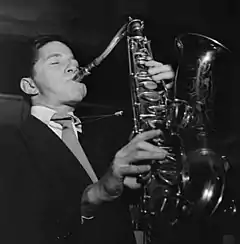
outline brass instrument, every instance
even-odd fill
[[[200,219],[212,216],[223,202],[226,185],[226,175],[230,165],[226,157],[215,151],[208,136],[212,129],[211,118],[214,107],[214,97],[216,89],[217,76],[219,61],[224,62],[224,55],[229,53],[228,49],[217,41],[202,35],[191,33],[177,37],[176,44],[179,54],[179,63],[175,78],[173,99],[169,94],[164,81],[159,84],[155,83],[147,74],[143,62],[152,57],[150,42],[143,34],[143,22],[139,20],[131,20],[127,28],[127,37],[130,77],[134,126],[133,135],[148,130],[159,128],[163,131],[163,138],[155,138],[152,143],[169,150],[173,155],[161,161],[152,160],[151,178],[143,184],[143,192],[139,204],[132,207],[135,228],[144,232],[144,243],[158,243],[161,234],[159,228],[159,223],[175,227],[182,220],[189,218]],[[236,205],[232,208],[236,213]],[[232,198],[228,205],[232,205]]]
[[[157,84],[148,74],[147,69],[144,65],[144,62],[153,58],[149,40],[143,34],[143,30],[144,26],[143,21],[136,19],[130,21],[127,27],[127,40],[129,64],[130,81],[134,126],[133,131],[133,135],[152,129],[162,129],[163,135],[154,139],[150,142],[169,151],[169,156],[163,160],[153,160],[150,162],[151,166],[151,176],[149,180],[143,183],[143,193],[138,204],[131,206],[131,212],[133,212],[133,221],[136,229],[144,231],[144,242],[148,243],[152,243],[152,236],[155,226],[154,222],[159,216],[160,212],[165,212],[171,206],[175,209],[179,202],[179,197],[181,194],[181,173],[183,169],[182,163],[184,155],[181,139],[172,125],[169,115],[169,109],[172,102],[167,86],[164,80]],[[169,222],[174,223],[176,220],[176,216],[169,216]]]
[[[183,185],[182,195],[187,201],[185,207],[190,212],[200,212],[201,214],[212,215],[216,210],[222,201],[225,187],[226,173],[229,167],[229,163],[227,159],[224,155],[219,155],[212,147],[208,136],[213,128],[211,122],[213,118],[214,102],[214,98],[216,91],[218,79],[216,79],[218,60],[224,61],[223,57],[229,53],[229,50],[223,45],[215,40],[205,36],[193,33],[189,33],[176,38],[176,46],[180,54],[179,59],[175,82],[174,101],[172,105],[175,109],[179,106],[186,106],[192,108],[186,112],[189,119],[185,126],[185,131],[180,129],[180,134],[188,133],[193,136],[189,139],[191,146],[186,141],[184,146],[186,154],[186,167],[182,174],[186,180]]]
[[[185,207],[189,215],[212,216],[221,208],[228,208],[229,214],[235,215],[236,211],[235,199],[231,195],[230,199],[226,199],[227,192],[226,191],[227,185],[226,181],[228,172],[231,167],[230,163],[225,155],[220,154],[214,146],[214,140],[212,140],[211,135],[214,130],[214,112],[216,96],[220,82],[228,82],[220,78],[221,70],[226,69],[231,51],[225,46],[212,38],[202,35],[194,33],[187,33],[179,36],[175,39],[175,43],[179,56],[178,66],[175,79],[174,96],[174,101],[171,107],[183,106],[191,109],[184,109],[185,115],[177,119],[181,121],[188,117],[187,123],[184,123],[184,129],[178,129],[184,140],[184,147],[186,154],[185,162],[186,167],[182,174],[188,180],[184,182],[182,190],[182,195],[187,201]],[[170,118],[180,115],[175,110],[175,115]]]
[[[128,22],[120,29],[104,52],[92,62],[81,70],[80,75],[83,77],[90,74],[91,69],[99,65],[123,37],[127,37],[128,58],[133,117],[133,129],[132,136],[148,130],[160,128],[163,132],[160,137],[152,139],[152,143],[169,151],[169,156],[164,160],[151,160],[151,176],[147,182],[142,181],[143,176],[138,177],[142,182],[143,190],[139,203],[130,206],[135,230],[141,230],[144,234],[144,244],[159,243],[157,238],[161,238],[161,231],[159,231],[159,223],[163,222],[172,227],[177,225],[182,219],[191,218],[197,219],[206,216],[212,216],[220,207],[223,202],[226,188],[226,175],[230,166],[226,157],[216,152],[209,139],[212,126],[212,113],[214,109],[214,98],[217,85],[218,60],[224,61],[224,55],[230,52],[225,46],[215,40],[205,36],[193,33],[178,36],[174,41],[179,55],[178,66],[175,77],[172,97],[164,80],[158,83],[151,79],[144,64],[145,61],[153,58],[150,42],[143,33],[144,25],[142,20],[129,18]],[[236,211],[235,201],[231,200],[230,205],[227,203],[224,211],[231,211],[234,215]]]

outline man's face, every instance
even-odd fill
[[[43,101],[52,105],[74,105],[85,97],[86,93],[86,86],[83,84],[73,79],[78,71],[78,63],[75,59],[70,49],[64,44],[60,42],[54,41],[48,43],[39,49],[38,59],[34,66],[34,80],[37,87],[39,91],[39,95]]]

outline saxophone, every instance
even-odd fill
[[[233,216],[237,213],[234,199],[226,199],[226,177],[230,164],[225,156],[215,151],[210,142],[209,135],[211,128],[211,118],[216,90],[216,84],[215,75],[217,61],[230,52],[225,46],[213,39],[202,35],[190,33],[176,37],[176,47],[179,53],[179,60],[172,94],[167,87],[163,79],[159,84],[152,80],[143,62],[153,58],[149,40],[143,35],[144,23],[140,19],[130,20],[127,28],[127,40],[130,82],[133,116],[133,135],[152,129],[159,129],[163,130],[163,135],[154,139],[150,142],[169,151],[171,155],[163,160],[151,160],[151,175],[149,180],[143,183],[143,192],[137,205],[132,205],[130,209],[132,213],[133,222],[136,230],[143,230],[143,242],[147,244],[160,243],[163,235],[160,230],[161,226],[168,225],[171,229],[186,220],[190,222],[192,217],[195,221],[212,216],[219,211],[229,211]]]
[[[158,137],[151,140],[153,144],[167,150],[170,154],[163,160],[152,160],[146,163],[151,164],[150,178],[145,182],[144,175],[139,175],[139,180],[142,184],[142,193],[138,202],[130,206],[134,228],[143,232],[143,244],[150,244],[159,243],[163,234],[159,229],[163,225],[167,225],[171,228],[178,225],[183,220],[191,221],[191,217],[195,219],[212,216],[219,211],[228,212],[234,216],[237,211],[235,201],[231,196],[226,200],[226,177],[230,164],[225,156],[217,153],[211,145],[209,138],[211,116],[213,109],[215,90],[215,66],[217,60],[230,51],[218,41],[202,35],[191,33],[178,36],[175,40],[175,45],[179,55],[179,59],[173,89],[169,90],[164,80],[157,83],[150,77],[144,64],[146,60],[153,59],[150,42],[144,34],[144,22],[139,19],[133,19],[129,17],[129,21],[122,26],[103,53],[85,67],[80,69],[80,81],[104,60],[122,38],[127,37],[127,43],[133,123],[132,137],[142,132],[154,129],[161,129],[163,133]]]
[[[135,228],[144,232],[144,243],[152,243],[153,233],[158,227],[156,221],[166,211],[170,208],[175,210],[180,203],[181,187],[181,173],[184,167],[182,163],[185,155],[182,141],[175,128],[178,128],[172,124],[173,120],[170,115],[171,105],[173,102],[171,94],[164,80],[157,84],[148,74],[147,69],[144,65],[145,61],[153,59],[150,42],[143,34],[144,22],[138,19],[130,20],[127,29],[127,40],[129,67],[130,84],[133,115],[133,135],[154,129],[161,129],[163,134],[157,138],[151,139],[151,143],[167,150],[170,154],[163,160],[153,160],[150,162],[151,166],[151,175],[148,181],[143,183],[143,194],[141,195],[139,203],[130,207]],[[168,216],[168,222],[173,225],[176,221],[176,217],[172,212],[172,216]]]

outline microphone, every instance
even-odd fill
[[[118,116],[122,116],[123,115],[123,111],[121,110],[122,111],[118,111],[113,114],[113,115]]]

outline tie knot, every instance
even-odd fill
[[[51,121],[55,121],[54,122],[59,124],[63,126],[63,128],[67,128],[65,127],[70,128],[72,125],[72,123],[74,120],[72,116],[68,114],[64,114],[56,113],[52,116]]]
[[[72,124],[73,122],[74,126],[78,132],[82,133],[82,127],[81,122],[79,118],[73,115],[69,114],[66,114],[56,113],[52,116],[51,121],[53,121],[61,125],[62,125],[63,129],[70,128],[72,129],[73,128]]]

